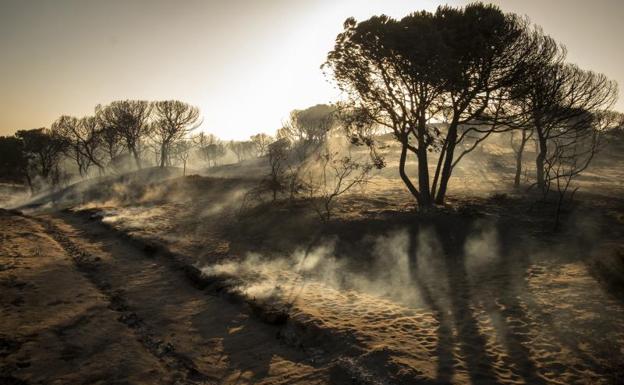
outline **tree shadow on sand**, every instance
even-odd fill
[[[466,264],[465,244],[472,224],[463,222],[456,222],[424,228],[411,227],[409,253],[412,280],[426,306],[432,309],[439,323],[437,332],[438,342],[435,353],[438,361],[436,381],[440,383],[450,383],[459,370],[465,369],[472,384],[500,384],[501,380],[498,375],[501,370],[510,369],[503,367],[499,356],[493,351],[487,337],[480,328],[476,306],[480,302],[490,303],[485,307],[493,310],[498,301],[506,309],[495,326],[498,337],[506,342],[507,353],[514,364],[513,372],[527,383],[534,384],[544,384],[543,380],[537,375],[536,368],[525,345],[527,341],[525,330],[528,324],[522,309],[515,301],[515,294],[510,285],[499,285],[503,280],[489,281],[479,279],[475,280]],[[514,325],[507,325],[506,319],[514,319]],[[507,261],[504,255],[499,261]],[[523,327],[514,327],[516,322]],[[490,296],[483,295],[488,291]]]
[[[276,376],[294,383],[316,383],[325,376],[320,369],[324,364],[310,359],[303,349],[294,349],[276,340],[278,328],[272,325],[259,323],[253,316],[239,313],[235,309],[237,305],[224,305],[221,312],[205,312],[197,313],[192,319],[192,325],[203,340],[214,344],[214,350],[221,352],[213,357],[215,368],[212,378],[217,384],[250,384],[257,383],[268,377]],[[233,308],[237,315],[231,314]]]

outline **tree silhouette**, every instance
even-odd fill
[[[101,158],[101,139],[99,123],[95,117],[85,117],[81,119],[65,115],[58,118],[51,126],[51,131],[56,135],[66,141],[68,153],[75,161],[78,167],[81,177],[85,175],[92,164],[96,166],[102,171],[104,167]]]
[[[516,144],[515,131],[511,131],[510,142],[510,146],[514,152],[516,160],[516,168],[514,180],[514,186],[519,188],[523,169],[523,157],[527,142],[533,137],[534,130],[530,129],[520,129],[520,138],[519,143]]]
[[[272,143],[273,139],[272,137],[264,133],[259,133],[250,137],[251,142],[254,144],[256,153],[258,157],[266,155],[268,150],[268,146]]]
[[[188,104],[175,100],[170,100],[166,101],[161,101],[153,103],[155,118],[152,130],[157,142],[160,146],[160,168],[164,167],[168,162],[170,147],[178,141],[185,137],[188,133],[199,125],[199,109]]]
[[[100,128],[100,139],[102,143],[103,149],[107,156],[110,165],[119,154],[123,147],[122,140],[123,140],[116,126],[113,125],[114,122],[108,122],[103,112],[103,108],[100,104],[95,107],[95,118]]]
[[[309,193],[315,210],[324,223],[330,220],[333,212],[335,201],[337,198],[347,193],[354,188],[366,184],[370,177],[370,173],[373,168],[372,164],[364,161],[353,155],[350,150],[346,152],[334,149],[327,143],[317,156],[316,167],[308,172],[305,178],[306,189]]]
[[[98,116],[106,127],[111,127],[123,141],[127,150],[132,154],[138,168],[141,168],[140,151],[141,140],[149,135],[152,127],[149,122],[152,106],[150,102],[139,100],[126,100],[122,101],[115,101],[106,106],[100,108]]]
[[[511,14],[503,14],[497,7],[476,3],[463,8],[439,7],[434,14],[425,11],[417,12],[398,20],[385,16],[375,16],[358,24],[352,17],[345,22],[343,32],[338,35],[334,49],[329,54],[324,66],[332,71],[340,89],[347,93],[352,109],[360,111],[359,116],[365,121],[390,130],[401,145],[399,164],[399,175],[420,206],[427,207],[435,202],[443,204],[452,170],[465,153],[455,154],[456,147],[463,141],[474,139],[473,144],[467,147],[469,152],[486,136],[497,128],[497,114],[488,114],[488,110],[501,110],[496,107],[517,81],[537,65],[535,61],[542,55],[533,35],[529,33],[526,21]],[[415,153],[418,164],[418,188],[412,181],[405,169],[408,153]],[[434,152],[439,153],[434,178],[430,180],[428,155]],[[437,120],[445,123],[444,127],[430,123]]]
[[[66,141],[56,135],[46,128],[28,130],[20,130],[14,135],[22,142],[23,154],[27,161],[28,165],[26,172],[27,181],[32,192],[36,187],[33,182],[34,176],[39,176],[49,182],[54,182],[59,171],[58,167],[60,160],[67,145]]]
[[[324,104],[319,104],[303,110],[295,110],[291,112],[289,120],[284,123],[282,128],[278,130],[277,139],[286,138],[291,144],[291,150],[300,162],[306,159],[309,155],[317,150],[325,141],[329,132],[336,124],[336,107]]]
[[[173,143],[171,147],[171,151],[176,159],[182,164],[183,168],[183,176],[186,176],[187,164],[192,152],[192,150],[195,145],[192,140],[183,138],[178,140]]]
[[[209,167],[217,165],[218,160],[226,155],[226,148],[222,141],[212,134],[208,134],[201,132],[196,135],[192,139],[196,146],[199,157],[207,163]]]
[[[240,162],[245,159],[249,157],[253,153],[255,146],[254,142],[248,141],[235,141],[233,140],[228,143],[228,147],[235,155],[237,157],[237,161]]]
[[[304,183],[301,179],[307,168],[311,165],[310,158],[315,158],[319,153],[326,142],[331,130],[337,126],[337,107],[323,104],[319,104],[308,108],[304,110],[296,110],[292,111],[288,121],[284,122],[283,127],[279,129],[276,136],[278,141],[283,139],[289,143],[288,160],[286,163],[288,170],[287,176],[290,199],[293,199],[304,190]]]
[[[287,180],[286,175],[286,163],[288,159],[291,143],[286,138],[282,138],[272,143],[268,147],[268,158],[270,167],[268,176],[263,180],[262,185],[271,192],[273,201],[276,201],[278,195],[286,189]]]
[[[592,122],[596,113],[611,107],[617,98],[617,84],[601,74],[583,70],[574,65],[562,63],[562,58],[558,61],[530,74],[522,84],[526,89],[519,98],[515,98],[514,102],[526,123],[524,127],[534,128],[538,146],[538,150],[536,158],[536,173],[537,185],[543,193],[547,191],[547,161],[552,144],[554,152],[561,152],[553,147],[559,148],[562,140],[575,140],[592,134]],[[559,141],[559,145],[554,145],[554,141]]]

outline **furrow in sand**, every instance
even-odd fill
[[[40,224],[29,218],[0,210],[0,227],[2,229],[0,247],[0,312],[2,321],[0,325],[0,384],[24,384],[35,383],[58,384],[75,384],[80,383],[105,384],[171,384],[182,378],[169,368],[159,359],[148,353],[130,328],[120,322],[120,313],[112,309],[108,300],[76,267],[65,251]]]
[[[62,247],[78,269],[108,300],[110,308],[119,314],[118,321],[127,326],[134,334],[143,347],[152,355],[163,362],[169,369],[179,374],[178,378],[183,378],[186,383],[200,383],[208,378],[196,368],[194,362],[187,357],[176,352],[175,348],[171,343],[159,338],[139,316],[129,308],[124,297],[123,292],[112,286],[105,276],[98,273],[101,257],[92,255],[84,251],[64,233],[50,220],[46,220],[42,218],[35,218],[39,223],[43,225],[47,233]]]
[[[306,351],[288,346],[278,339],[279,327],[261,322],[252,316],[241,304],[230,303],[219,297],[208,295],[186,278],[183,272],[171,266],[169,262],[156,255],[148,255],[144,251],[101,226],[76,227],[53,216],[39,216],[35,219],[40,222],[53,239],[70,255],[78,269],[107,297],[111,308],[119,313],[119,321],[125,324],[148,351],[164,363],[185,383],[263,383],[270,384],[289,383],[318,384],[330,382],[330,369],[333,365],[330,357],[312,357]]]

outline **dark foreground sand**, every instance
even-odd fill
[[[206,294],[184,279],[182,275],[157,259],[151,259],[140,251],[110,234],[99,232],[80,233],[75,229],[45,218],[33,219],[0,211],[0,226],[2,237],[0,244],[0,303],[2,315],[0,325],[0,384],[247,384],[252,383],[275,384],[295,383],[310,384],[328,383],[329,361],[316,362],[307,352],[287,346],[276,338],[277,328],[255,320],[242,307]]]

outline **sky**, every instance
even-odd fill
[[[320,68],[346,18],[353,16],[359,21],[379,13],[399,18],[413,11],[424,9],[433,11],[440,4],[463,6],[469,1],[396,0],[53,0],[0,0],[0,135],[13,134],[16,130],[50,126],[58,116],[65,114],[79,117],[92,114],[95,105],[122,99],[142,99],[151,100],[178,99],[199,107],[204,121],[198,130],[213,133],[224,139],[245,139],[258,132],[274,133],[291,110],[334,101],[341,96]],[[624,85],[624,53],[621,40],[624,36],[624,0],[490,0],[506,11],[525,15],[568,48],[568,60],[584,68],[600,72]],[[615,108],[624,112],[624,100],[620,100]]]

